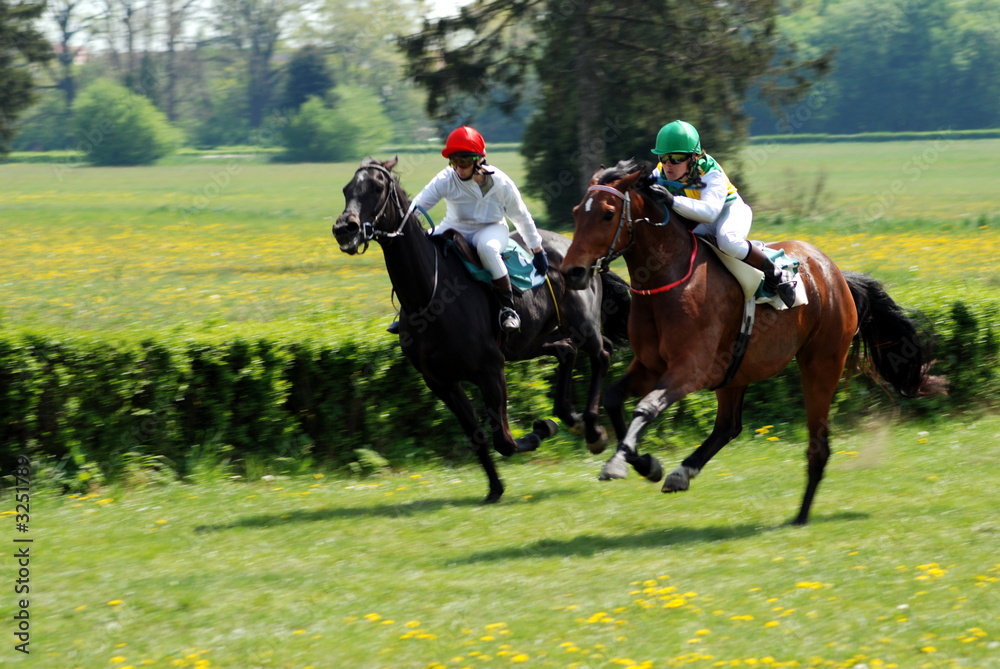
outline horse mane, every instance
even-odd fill
[[[651,183],[648,177],[652,172],[652,165],[647,161],[637,161],[633,158],[621,160],[613,167],[607,168],[601,174],[598,180],[599,184],[605,185],[611,182],[620,180],[637,171],[641,171],[641,175],[635,184],[635,189],[645,196],[653,195],[649,189]]]

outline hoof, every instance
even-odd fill
[[[606,450],[608,441],[607,434],[604,428],[598,426],[597,431],[599,436],[597,440],[593,442],[588,442],[587,446],[590,452],[595,455],[602,453]]]
[[[662,468],[658,460],[647,453],[639,457],[633,464],[634,469],[642,476],[653,483],[659,482],[663,477],[663,473]]]
[[[531,433],[521,438],[516,440],[516,452],[521,453],[533,451],[538,449],[541,443],[541,439],[536,433]]]
[[[488,505],[498,503],[502,496],[503,492],[502,490],[500,491],[492,491],[482,500],[482,505]]]
[[[667,476],[662,489],[664,493],[684,491],[689,490],[690,480],[698,471],[682,466],[678,466],[671,474]]]
[[[558,433],[559,427],[555,421],[551,419],[546,419],[544,420],[536,420],[533,424],[533,433],[537,435],[542,440],[549,438]]]
[[[498,445],[494,445],[495,450],[503,457],[510,457],[518,452],[518,444],[515,442],[509,444],[505,442]]]
[[[624,479],[627,475],[627,463],[623,451],[618,451],[607,461],[597,479],[603,481],[615,479]]]
[[[575,412],[571,414],[572,423],[566,423],[567,429],[569,432],[577,436],[585,436],[585,426],[582,414]]]

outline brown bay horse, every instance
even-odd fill
[[[729,383],[720,387],[732,358],[740,327],[744,295],[741,287],[713,253],[690,232],[693,223],[665,209],[648,188],[649,165],[622,160],[615,168],[598,170],[582,202],[574,208],[575,235],[561,267],[569,288],[586,289],[596,268],[604,269],[613,258],[624,257],[634,289],[652,293],[634,295],[627,329],[635,356],[623,377],[607,388],[604,404],[619,439],[617,450],[601,471],[601,480],[626,477],[628,463],[650,481],[659,481],[663,475],[659,462],[648,454],[639,455],[638,443],[646,427],[671,405],[692,392],[714,389],[719,407],[710,436],[665,479],[662,492],[683,491],[716,453],[742,431],[743,400],[748,384],[777,375],[795,358],[800,371],[806,406],[808,433],[808,483],[795,524],[805,524],[829,457],[829,411],[853,343],[855,356],[863,349],[879,376],[904,397],[932,392],[942,381],[925,375],[930,363],[930,344],[876,280],[864,274],[842,273],[827,255],[808,243],[786,241],[769,245],[800,261],[798,280],[803,283],[809,303],[780,311],[769,305],[757,305],[755,326],[740,367]],[[623,402],[629,397],[641,397],[626,429]]]

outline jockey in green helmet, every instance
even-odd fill
[[[698,224],[692,231],[696,234],[713,234],[721,251],[764,272],[764,290],[775,293],[788,308],[794,303],[794,282],[783,282],[781,273],[763,251],[746,240],[752,221],[752,210],[743,200],[718,163],[703,151],[699,134],[693,125],[681,120],[676,120],[663,126],[657,134],[655,147],[652,151],[660,160],[651,177],[654,181],[653,187],[668,208]]]

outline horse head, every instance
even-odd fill
[[[649,163],[637,163],[633,160],[622,160],[615,167],[606,169],[602,166],[594,175],[581,203],[573,209],[575,229],[572,243],[562,263],[562,270],[568,287],[577,290],[586,289],[595,270],[606,269],[609,263],[620,256],[631,246],[633,239],[633,210],[641,211],[650,198],[637,195],[635,188],[649,172]]]
[[[398,162],[398,156],[385,162],[381,162],[373,158],[366,158],[356,171],[352,179],[343,189],[346,207],[333,226],[332,231],[342,252],[352,255],[358,253],[360,247],[365,250],[372,239],[378,237],[380,232],[391,234],[388,230],[383,229],[387,211],[391,201],[395,200],[396,209],[400,208],[396,183],[392,170]],[[393,212],[401,216],[403,212]]]

